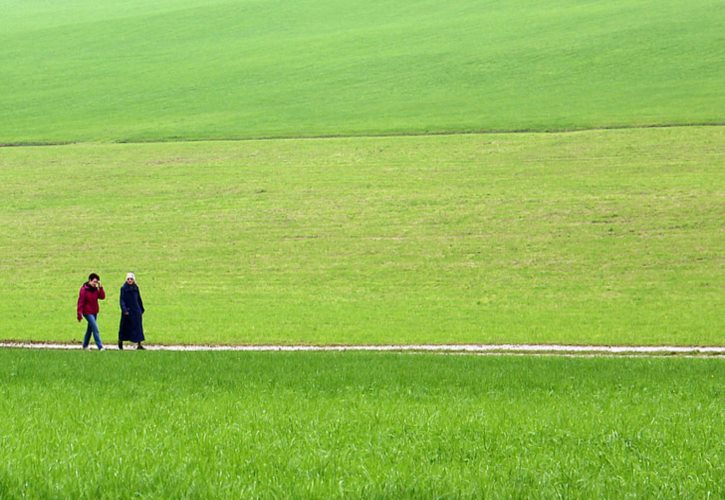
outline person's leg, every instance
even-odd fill
[[[145,337],[143,333],[143,319],[142,315],[138,315],[137,319],[136,328],[137,333],[140,339],[137,344],[137,349],[144,350],[146,349],[142,346],[142,341],[144,341]]]
[[[96,345],[99,350],[104,349],[100,338],[100,334],[99,329],[97,323],[96,315],[87,315],[86,318],[89,324],[89,328],[91,328],[94,339]]]
[[[90,339],[92,332],[92,328],[91,323],[88,318],[89,318],[89,315],[84,315],[84,317],[87,321],[87,327],[84,338],[83,343],[83,349],[87,349],[90,341]]]
[[[122,312],[119,326],[118,339],[118,346],[119,350],[123,350],[123,333],[126,329],[127,317]]]

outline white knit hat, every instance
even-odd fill
[[[126,277],[126,281],[127,280],[130,278],[135,280],[135,274],[131,272],[129,272]]]

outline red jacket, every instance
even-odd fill
[[[105,292],[102,287],[98,289],[89,285],[88,283],[85,283],[80,289],[77,307],[77,319],[81,319],[82,316],[91,314],[95,315],[98,314],[99,310],[98,299],[102,300],[105,299]]]

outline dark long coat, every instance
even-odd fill
[[[143,329],[142,315],[145,311],[139,289],[136,284],[130,285],[125,282],[120,291],[120,305],[122,313],[119,329],[119,341],[125,341],[140,342],[145,340]]]

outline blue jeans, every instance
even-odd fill
[[[84,315],[84,318],[87,320],[88,324],[83,343],[83,348],[88,347],[90,340],[91,333],[93,334],[94,340],[98,349],[103,348],[97,323],[96,315]]]

